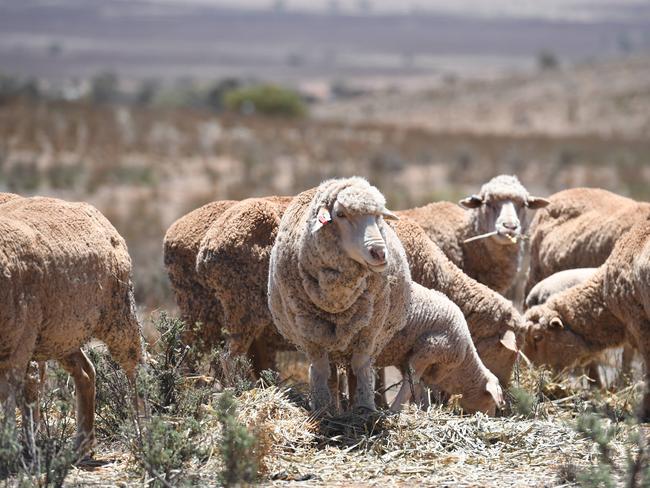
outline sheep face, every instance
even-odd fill
[[[461,404],[465,410],[471,413],[478,412],[486,413],[487,415],[494,416],[497,408],[502,408],[505,404],[502,390],[498,380],[494,374],[486,370],[482,389],[470,395],[463,395]]]
[[[479,234],[494,233],[490,239],[503,245],[515,245],[527,228],[527,210],[542,208],[549,204],[548,200],[538,197],[531,196],[516,177],[503,175],[494,178],[484,185],[478,195],[473,195],[458,202],[461,206],[474,211],[474,230]]]
[[[555,369],[561,369],[582,362],[589,354],[589,349],[583,338],[571,330],[570,325],[566,323],[560,313],[547,305],[541,305],[530,308],[525,314],[526,324],[526,335],[523,352],[534,364],[539,365],[545,364]]]
[[[390,217],[391,213],[387,210],[381,214],[353,212],[338,201],[335,201],[330,217],[340,237],[341,247],[348,256],[355,261],[375,272],[381,272],[385,270],[388,264],[388,255],[382,229],[384,216]],[[324,218],[319,212],[319,221]]]

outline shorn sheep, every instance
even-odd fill
[[[403,248],[394,232],[383,220],[396,218],[386,207],[383,195],[361,177],[326,180],[314,190],[310,190],[295,197],[283,215],[271,254],[268,289],[269,307],[274,323],[281,334],[305,353],[310,364],[310,384],[313,408],[317,411],[331,407],[331,396],[328,382],[332,363],[349,364],[356,378],[355,407],[375,410],[373,366],[377,357],[394,334],[404,327],[410,298],[411,284],[409,269]]]
[[[399,410],[404,403],[410,400],[412,391],[416,391],[416,401],[423,402],[420,380],[427,386],[435,388],[449,394],[462,394],[461,405],[468,413],[480,411],[492,415],[503,405],[503,394],[496,376],[490,372],[480,360],[461,310],[442,293],[422,287],[416,283],[412,283],[412,293],[405,327],[396,334],[378,357],[376,365],[380,367],[395,366],[401,370],[403,378],[402,385],[391,406],[391,410]]]
[[[71,203],[49,198],[12,198],[0,206],[0,337],[0,396],[5,404],[6,413],[12,418],[15,405],[19,404],[24,412],[30,410],[23,400],[22,389],[30,360],[42,361],[56,359],[74,378],[77,401],[77,430],[76,445],[80,453],[88,452],[94,441],[95,372],[93,365],[80,348],[92,338],[101,339],[107,346],[112,356],[125,371],[130,380],[134,380],[136,366],[143,360],[140,326],[136,317],[131,280],[131,261],[124,241],[110,223],[92,206],[82,203]]]
[[[437,244],[451,261],[471,277],[502,294],[509,290],[513,284],[518,272],[522,255],[521,237],[527,232],[529,211],[545,207],[550,202],[543,198],[532,196],[515,176],[501,175],[493,178],[482,186],[478,194],[462,199],[459,206],[450,202],[436,202],[418,208],[397,212],[399,216],[407,216],[421,225],[431,240]]]
[[[645,363],[646,391],[639,411],[642,421],[650,421],[650,391],[649,387],[650,347],[650,240],[650,222],[646,220],[636,225],[617,242],[610,256],[590,279],[550,298],[545,304],[533,307],[526,312],[527,330],[524,352],[535,364],[548,364],[557,368],[568,367],[603,350],[630,342],[636,345]]]
[[[550,205],[536,214],[531,224],[530,239],[530,267],[525,288],[526,295],[541,280],[562,270],[600,266],[605,262],[619,238],[636,223],[646,219],[650,214],[650,204],[623,197],[602,189],[588,188],[575,188],[559,192],[549,197]]]

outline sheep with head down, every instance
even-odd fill
[[[503,405],[503,394],[498,379],[481,361],[460,308],[440,292],[428,289],[416,283],[412,283],[412,293],[405,327],[396,333],[377,359],[377,367],[395,366],[401,370],[403,378],[402,385],[391,406],[391,410],[399,410],[404,403],[410,400],[414,391],[418,402],[424,402],[420,380],[428,387],[433,387],[447,394],[461,394],[461,406],[469,413],[480,411],[492,415]]]
[[[543,198],[532,196],[520,182],[516,176],[501,175],[493,178],[482,186],[479,193],[462,199],[459,206],[450,202],[435,202],[422,207],[398,212],[399,216],[406,216],[417,222],[452,262],[472,278],[502,294],[509,290],[517,276],[522,255],[521,239],[527,231],[529,211],[545,207],[550,202]]]
[[[544,304],[532,307],[525,314],[527,328],[524,352],[535,364],[547,364],[558,369],[591,359],[595,353],[632,342],[637,348],[645,365],[646,391],[639,409],[640,420],[647,422],[650,417],[650,286],[650,220],[645,220],[637,224],[618,240],[611,254],[589,279],[549,298]]]
[[[383,220],[395,216],[386,209],[384,196],[363,178],[352,178],[327,180],[314,190],[304,192],[293,199],[283,216],[271,254],[268,279],[268,303],[274,323],[281,334],[306,354],[310,363],[310,382],[313,409],[318,410],[331,407],[331,399],[328,383],[332,363],[349,364],[356,378],[355,407],[375,410],[373,366],[377,357],[396,332],[404,327],[411,289],[409,269],[404,250],[393,230]]]

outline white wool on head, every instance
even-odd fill
[[[376,187],[371,185],[365,178],[356,176],[348,178],[326,180],[320,184],[317,190],[317,196],[312,207],[312,213],[323,207],[331,209],[336,200],[349,211],[353,213],[366,214],[375,214],[379,215],[385,211],[386,200],[383,195]]]
[[[529,198],[529,193],[526,189],[520,182],[516,176],[512,175],[499,175],[482,185],[479,195],[485,200],[496,199],[521,199],[525,201]]]

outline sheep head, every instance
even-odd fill
[[[556,369],[562,369],[583,362],[590,354],[589,347],[581,336],[573,331],[563,315],[553,307],[553,302],[551,301],[545,304],[532,307],[525,312],[526,328],[523,352],[534,364],[539,365],[545,364]]]
[[[508,245],[516,244],[518,240],[527,229],[528,220],[527,211],[542,208],[551,203],[546,199],[530,195],[523,185],[518,180],[516,176],[500,175],[492,179],[482,186],[480,193],[460,200],[459,204],[465,208],[474,211],[474,230],[477,235],[489,234],[492,239],[499,244]]]
[[[320,207],[312,226],[312,232],[317,232],[326,225],[332,225],[338,235],[341,248],[351,259],[375,272],[381,272],[385,270],[388,264],[388,254],[383,233],[384,219],[397,219],[396,215],[386,209],[384,196],[374,187],[365,182],[365,185],[351,185],[339,191],[332,205]]]

